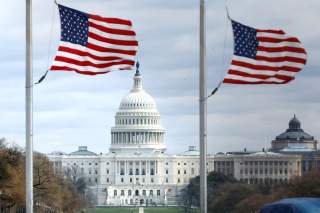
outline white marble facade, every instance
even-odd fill
[[[161,126],[160,119],[160,114],[157,109],[154,99],[143,89],[142,77],[137,69],[133,79],[135,83],[129,94],[122,99],[119,109],[115,116],[115,126],[111,128],[111,146],[108,153],[102,154],[96,154],[87,150],[85,146],[79,147],[78,151],[68,154],[57,152],[48,155],[54,166],[57,173],[66,174],[74,178],[81,177],[85,177],[95,197],[96,205],[178,205],[179,193],[182,188],[188,184],[191,178],[199,175],[199,152],[196,148],[191,146],[186,152],[174,155],[170,155],[166,153],[165,137],[165,129]],[[213,171],[214,167],[213,156],[208,155],[208,171]]]

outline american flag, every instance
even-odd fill
[[[132,29],[132,25],[131,21],[117,18],[107,18],[96,15],[89,14],[70,8],[58,4],[61,24],[61,37],[60,42],[56,56],[50,70],[55,71],[73,71],[82,74],[90,75],[103,74],[115,70],[125,70],[132,69],[135,63],[135,57],[137,53],[138,43],[136,39],[136,34]]]
[[[305,66],[307,55],[305,49],[301,47],[300,41],[295,37],[287,35],[284,31],[280,30],[255,29],[232,20],[231,19],[234,37],[234,53],[229,70],[223,81],[224,83],[237,84],[284,84],[289,82],[294,79],[294,76]]]

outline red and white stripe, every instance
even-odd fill
[[[94,15],[89,15],[89,24],[88,41],[86,46],[75,44],[68,42],[61,41],[54,61],[50,69],[53,71],[74,71],[83,74],[91,75],[102,74],[115,70],[130,70],[134,65],[138,47],[138,42],[136,39],[136,34],[132,29],[132,23],[128,20],[113,18],[105,18]]]
[[[255,59],[244,57],[234,55],[231,62],[228,72],[224,79],[223,83],[240,84],[283,84],[293,80],[295,75],[303,68],[306,63],[307,54],[304,48],[302,47],[300,42],[297,38],[286,35],[284,31],[280,30],[257,30],[257,39],[259,43],[257,49],[257,54]]]

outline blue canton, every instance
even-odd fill
[[[255,59],[257,52],[258,40],[257,42],[256,35],[257,33],[255,29],[244,25],[239,23],[232,20],[232,25],[234,37],[234,55],[246,57],[250,58]]]
[[[88,39],[88,31],[89,27],[88,20],[88,16],[87,14],[67,7],[60,5],[59,4],[59,9],[61,24],[61,40],[67,42],[72,42],[70,43],[86,46]]]

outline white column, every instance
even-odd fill
[[[149,143],[148,136],[148,132],[146,132],[145,134],[145,138],[147,145]]]
[[[125,163],[125,167],[124,171],[125,173],[124,175],[126,178],[127,174],[127,167],[128,161],[126,159]]]
[[[149,143],[148,142],[147,137],[147,132],[145,132],[144,135],[145,144]]]
[[[145,134],[146,133],[142,132],[142,144],[145,144]]]
[[[158,172],[158,161],[155,161],[155,174],[159,173]]]
[[[139,171],[139,183],[141,181],[140,178],[141,180],[142,170],[142,162],[140,159],[139,164],[139,168],[140,166]]]
[[[132,140],[135,145],[136,141],[135,138],[136,134],[134,131],[132,134]]]
[[[128,132],[128,141],[130,145],[132,142],[131,138],[131,134],[132,133]]]
[[[129,133],[127,131],[126,136],[126,143],[129,143]]]
[[[116,173],[119,174],[120,172],[119,166],[120,168],[119,164],[120,165],[119,161],[116,161]]]
[[[147,132],[144,133],[145,140],[145,144],[148,144],[147,136]]]
[[[127,131],[126,136],[126,143],[129,143],[129,133]]]

